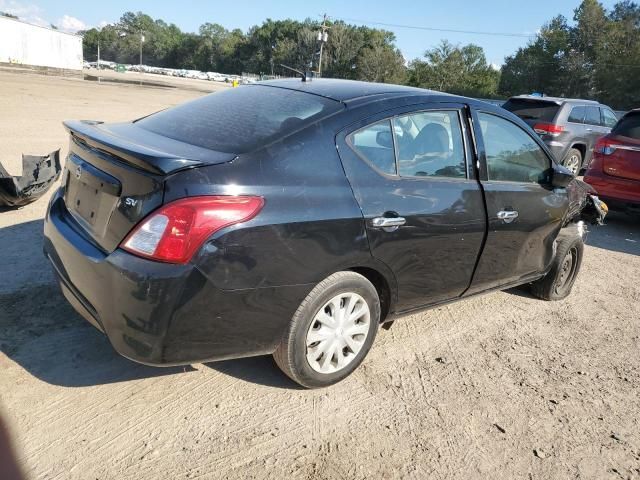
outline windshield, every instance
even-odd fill
[[[248,152],[339,110],[342,106],[339,102],[319,96],[287,89],[255,85],[234,88],[208,95],[172,108],[153,114],[137,121],[137,126],[161,135],[190,144],[226,153],[241,153]]]
[[[513,113],[524,120],[533,120],[552,123],[560,107],[557,103],[539,100],[517,99],[509,99],[502,107]]]

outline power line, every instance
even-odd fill
[[[338,20],[342,20],[346,22],[353,22],[367,25],[386,26],[384,27],[400,28],[448,33],[456,33],[480,35],[492,36],[511,37],[530,38],[535,36],[536,34],[513,33],[505,32],[476,31],[466,30],[448,29],[424,26],[400,24],[396,24],[358,19],[341,17],[342,18],[332,17]]]

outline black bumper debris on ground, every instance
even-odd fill
[[[36,200],[46,193],[52,185],[56,182],[60,175],[61,169],[59,154],[59,149],[44,156],[22,155],[22,176],[13,176],[7,173],[3,166],[0,163],[0,207],[18,207],[26,205]]]

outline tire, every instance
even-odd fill
[[[563,160],[562,164],[571,171],[577,176],[582,168],[583,159],[582,154],[579,149],[571,148]]]
[[[273,355],[275,362],[283,372],[295,382],[306,388],[318,388],[332,385],[344,379],[357,368],[369,351],[374,340],[380,323],[380,300],[375,287],[363,276],[354,272],[344,271],[333,274],[315,286],[296,311],[285,334]],[[345,319],[341,315],[350,309],[351,315]]]
[[[531,290],[532,294],[541,299],[554,301],[566,298],[570,293],[581,266],[583,256],[584,246],[583,239],[579,236],[570,235],[562,238],[558,241],[555,258],[554,258],[551,270],[542,278],[531,284]]]

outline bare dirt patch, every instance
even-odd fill
[[[387,332],[382,330],[365,364],[345,382],[324,391],[303,391],[287,380],[266,357],[159,370],[134,364],[114,354],[106,339],[71,310],[57,289],[41,251],[42,223],[47,197],[21,210],[0,212],[0,407],[12,433],[24,468],[31,478],[153,479],[158,478],[506,478],[640,478],[640,237],[639,221],[613,213],[606,226],[591,232],[582,271],[570,298],[557,304],[535,300],[522,289],[492,294],[401,319]],[[203,94],[193,90],[114,85],[0,72],[0,161],[16,173],[21,152],[39,154],[62,146],[64,159],[67,139],[60,122],[65,119],[84,118],[112,121],[134,118]]]

